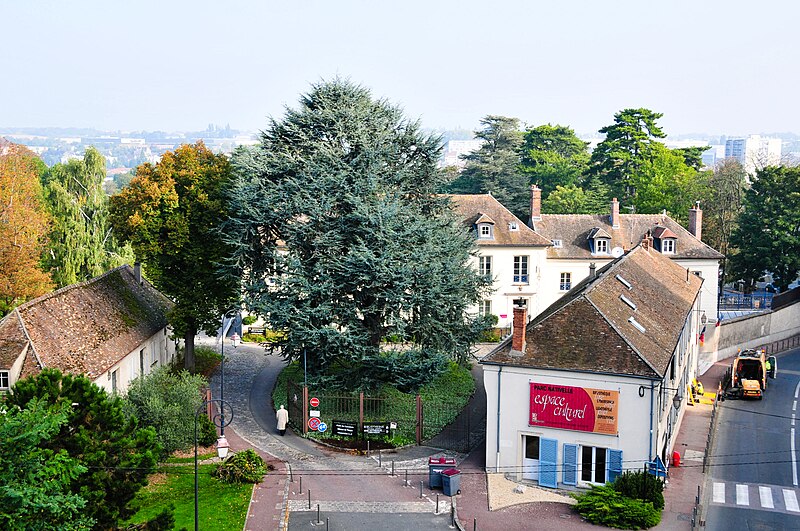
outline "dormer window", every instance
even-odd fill
[[[665,226],[656,226],[652,233],[654,241],[654,247],[663,254],[675,254],[677,245],[677,237],[675,233]]]
[[[562,248],[563,244],[562,245],[562,240],[558,239],[553,239],[552,242],[554,248]]]
[[[675,254],[676,240],[671,238],[670,238],[668,239],[663,239],[661,242],[661,252],[664,254]]]
[[[599,238],[595,240],[595,247],[594,254],[608,254],[608,240]]]
[[[606,231],[598,227],[594,227],[589,233],[587,239],[589,243],[590,250],[593,255],[608,255],[610,246],[611,236]]]
[[[518,223],[514,222],[511,222],[508,224],[510,232],[511,231],[517,231],[519,230],[519,226]]]
[[[487,223],[483,223],[478,225],[478,237],[481,239],[492,239],[493,237],[492,225]]]

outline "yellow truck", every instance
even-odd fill
[[[777,361],[775,356],[766,356],[763,349],[749,349],[739,352],[732,362],[731,369],[730,389],[727,394],[732,397],[743,398],[754,398],[763,399],[763,394],[767,387],[768,378],[775,378],[777,374]]]

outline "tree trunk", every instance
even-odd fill
[[[195,368],[195,361],[194,342],[196,334],[196,326],[189,326],[184,337],[185,344],[184,349],[185,353],[184,358],[184,368],[192,373]]]

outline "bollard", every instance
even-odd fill
[[[379,449],[379,467],[382,467],[382,450]]]
[[[421,499],[423,496],[423,482],[424,481],[420,480],[420,491],[419,498]]]
[[[299,479],[299,494],[302,495],[302,476],[300,476]]]
[[[311,496],[310,489],[307,490],[308,496],[308,510],[311,510]]]
[[[290,477],[290,482],[293,483],[293,476],[292,471],[291,464],[288,465]]]
[[[698,504],[699,504],[700,498],[700,487],[698,484],[697,491],[696,499],[695,503]]]
[[[454,526],[455,526],[455,510],[453,505],[452,504],[452,496],[451,498],[451,507],[450,511],[451,525]]]
[[[370,442],[371,441],[367,440],[367,457],[370,457]]]
[[[406,468],[405,473],[405,486],[407,487],[409,486],[408,479],[408,472]]]
[[[439,495],[437,492],[436,497],[436,507],[435,514],[439,515]]]
[[[329,517],[326,517],[326,531],[328,531],[329,527]]]
[[[395,475],[395,464],[394,460],[392,460],[391,465],[391,477],[394,477]]]
[[[320,506],[321,505],[317,504],[317,523],[318,525],[321,524],[320,517]]]
[[[473,520],[473,531],[476,531],[477,529],[477,521],[475,517]]]

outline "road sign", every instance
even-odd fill
[[[320,411],[318,410],[310,410],[309,412],[309,416],[312,417],[320,417],[321,415]]]
[[[316,397],[314,397],[309,400],[309,402],[310,406],[315,408],[319,406],[320,402],[320,400]]]
[[[318,425],[317,430],[322,433],[326,431],[327,430],[327,426],[326,423],[322,422]]]
[[[317,430],[319,426],[321,423],[320,419],[315,417],[309,418],[308,425],[311,430]]]

